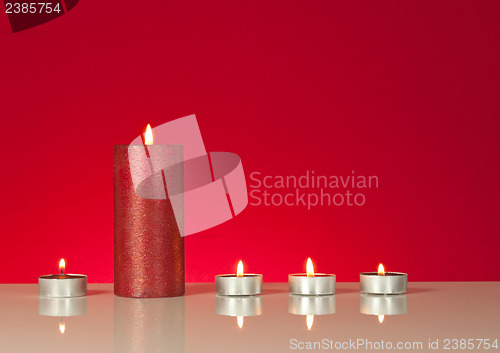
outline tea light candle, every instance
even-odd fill
[[[289,292],[293,294],[304,295],[330,295],[335,293],[336,287],[336,276],[332,274],[315,273],[312,260],[308,258],[306,267],[307,273],[290,274],[288,278],[289,286]]]
[[[85,296],[87,292],[87,276],[78,274],[64,274],[65,266],[65,260],[61,258],[59,265],[60,274],[55,275],[45,275],[39,277],[39,295],[42,297],[57,297],[61,298],[66,297],[76,297]]]
[[[377,272],[366,272],[360,274],[360,282],[361,292],[371,294],[399,294],[406,293],[407,289],[407,273],[389,272],[385,272],[384,266],[380,264]]]
[[[217,275],[215,276],[216,292],[218,295],[233,296],[244,296],[262,294],[263,278],[262,274],[243,274],[243,262],[240,260],[237,267],[237,274],[229,274]]]

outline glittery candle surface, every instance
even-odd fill
[[[114,190],[114,291],[116,295],[125,297],[148,298],[182,296],[185,290],[184,246],[184,241],[179,232],[173,210],[169,199],[147,199],[137,196],[133,186],[128,155],[129,145],[115,145],[114,150],[113,176]],[[139,145],[132,148],[145,148]]]

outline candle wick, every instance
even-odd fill
[[[63,270],[64,271],[65,270],[61,269],[60,271],[63,276],[64,274]]]

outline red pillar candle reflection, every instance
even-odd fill
[[[114,150],[114,172],[113,176],[114,192],[114,291],[117,296],[147,298],[180,296],[184,294],[185,286],[184,257],[184,240],[180,234],[166,188],[165,175],[163,171],[152,175],[152,179],[156,178],[156,183],[160,182],[164,188],[166,198],[160,199],[147,198],[139,196],[133,184],[130,162],[130,154],[145,154],[145,160],[149,160],[149,156],[164,145],[153,145],[152,137],[148,132],[148,137],[145,141],[147,145],[115,145]]]

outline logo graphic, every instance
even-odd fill
[[[142,136],[138,136],[129,146],[129,160],[134,188],[138,196],[147,199],[169,199],[171,203],[181,236],[197,233],[223,223],[242,212],[248,203],[247,187],[241,160],[236,154],[228,152],[211,152],[207,154],[195,115],[190,115],[158,126],[153,129],[153,143],[146,145],[143,150],[131,147],[143,144]]]
[[[50,21],[63,15],[75,7],[79,0],[58,0],[51,2],[29,2],[21,0],[4,0],[5,8],[5,12],[8,16],[11,27],[14,33],[34,27]]]

